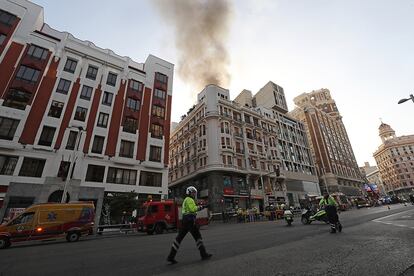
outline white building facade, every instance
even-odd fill
[[[315,171],[306,139],[306,133],[300,123],[277,111],[260,106],[253,106],[254,98],[249,90],[244,90],[231,102],[229,90],[213,85],[209,85],[198,94],[198,102],[189,111],[171,134],[169,186],[173,197],[183,197],[186,186],[193,185],[199,189],[199,197],[208,201],[213,212],[220,212],[225,209],[246,208],[254,206],[262,210],[266,205],[285,202],[296,205],[309,194],[320,194]],[[284,135],[286,140],[295,137],[297,144],[283,148],[280,137]],[[282,127],[288,121],[295,126],[295,131],[287,133],[288,129]],[[291,148],[292,152],[288,154]]]

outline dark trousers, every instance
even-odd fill
[[[339,222],[339,218],[338,216],[336,207],[331,205],[327,205],[325,209],[327,214],[330,225],[332,230],[336,231],[336,227]]]
[[[195,216],[191,215],[184,215],[183,218],[181,228],[180,228],[177,236],[172,245],[169,256],[167,257],[170,259],[174,259],[177,252],[181,243],[181,242],[187,234],[189,231],[193,237],[200,252],[201,257],[203,257],[207,256],[207,253],[202,240],[201,234],[199,230],[199,226],[197,225],[196,224],[195,220]]]

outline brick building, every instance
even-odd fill
[[[301,121],[306,125],[307,135],[311,145],[313,155],[320,180],[321,186],[321,190],[326,191],[327,188],[330,193],[342,193],[348,196],[356,196],[361,195],[362,185],[364,181],[358,167],[346,129],[335,102],[332,98],[329,89],[321,89],[308,93],[304,93],[294,98],[296,107],[290,114]]]
[[[79,40],[70,34],[56,30],[44,23],[42,7],[24,0],[0,1],[0,207],[4,204],[0,217],[5,214],[7,208],[21,208],[36,202],[59,199],[71,162],[73,166],[68,193],[70,200],[91,199],[101,202],[103,192],[122,192],[137,191],[143,199],[150,195],[157,197],[167,194],[168,154],[172,92],[173,64],[151,55],[143,63],[135,62],[131,58],[118,55],[110,50],[97,47],[92,42]]]

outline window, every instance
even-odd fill
[[[127,102],[127,107],[132,110],[134,111],[138,111],[140,108],[140,101],[132,98],[128,97]]]
[[[171,212],[172,206],[170,205],[164,205],[164,212],[167,213]],[[152,206],[156,206],[158,205],[154,205]]]
[[[31,45],[28,50],[27,54],[33,58],[42,60],[46,59],[46,58],[48,54],[48,50],[44,48],[36,46],[37,45]]]
[[[63,109],[64,103],[56,101],[52,101],[51,106],[49,111],[48,116],[58,118],[60,118],[61,114]]]
[[[33,83],[37,82],[38,78],[40,74],[40,71],[36,69],[31,68],[23,65],[21,65],[17,73],[16,78],[19,79],[29,82]]]
[[[70,81],[62,78],[59,81],[58,88],[57,86],[56,92],[64,94],[67,94],[69,90],[71,83]]]
[[[166,84],[168,79],[169,78],[165,75],[157,72],[156,75],[156,80],[162,83]]]
[[[165,113],[165,109],[163,107],[155,105],[153,105],[152,111],[152,115],[162,118],[164,118]]]
[[[113,73],[109,72],[108,75],[107,80],[107,84],[113,86],[115,86],[116,85],[117,75]]]
[[[41,177],[44,167],[46,160],[42,159],[38,159],[26,157],[25,156],[19,173],[19,176],[37,177]]]
[[[24,110],[31,100],[32,94],[21,90],[15,89],[10,89],[4,101],[3,106]]]
[[[14,156],[0,155],[0,175],[13,175],[18,159],[19,158]]]
[[[106,128],[108,123],[109,115],[109,114],[104,113],[100,112],[98,119],[97,126],[100,127]]]
[[[5,11],[1,10],[0,11],[0,23],[1,23],[7,26],[12,26],[16,20],[17,17],[14,15]]]
[[[6,39],[6,35],[5,35],[1,33],[0,34],[0,44],[1,46]]]
[[[104,141],[104,137],[102,136],[95,135],[92,147],[92,153],[94,153],[101,154],[103,149]]]
[[[33,212],[29,212],[31,213],[25,213],[20,216],[14,220],[9,224],[10,226],[13,225],[30,224],[32,224],[32,223],[34,216],[35,213]]]
[[[0,139],[11,140],[13,140],[17,127],[19,123],[19,120],[16,120],[4,117],[0,117]]]
[[[161,99],[165,100],[166,92],[158,89],[155,89],[154,92],[154,96],[160,99]]]
[[[156,124],[151,124],[151,137],[156,138],[158,138],[162,139],[163,133],[163,126]]]
[[[81,94],[80,97],[81,99],[90,100],[92,92],[92,87],[84,85],[82,88]]]
[[[140,176],[140,180],[139,184],[140,186],[144,186],[161,187],[162,185],[162,173],[158,173],[146,171],[141,171]]]
[[[149,160],[152,161],[157,162],[161,162],[161,152],[162,148],[157,146],[150,146],[150,153]]]
[[[121,140],[121,144],[120,149],[119,156],[122,157],[132,158],[133,156],[134,146],[134,142],[127,141],[123,140]]]
[[[84,121],[85,121],[87,112],[87,109],[82,107],[77,106],[74,118],[75,120]]]
[[[93,80],[96,80],[97,72],[98,72],[98,68],[94,66],[90,65],[89,66],[86,74],[86,78]]]
[[[136,181],[137,171],[135,170],[122,169],[120,168],[109,167],[107,179],[108,184],[109,183],[124,184],[131,185],[135,185]]]
[[[47,146],[51,146],[56,128],[47,126],[44,126],[38,143],[40,145]]]
[[[102,104],[106,105],[111,106],[113,97],[113,94],[109,92],[104,92],[103,98],[102,100]]]
[[[77,65],[77,61],[73,59],[69,58],[68,58],[64,67],[64,71],[71,73],[74,73]]]
[[[137,120],[133,118],[129,117],[126,117],[124,123],[123,127],[123,131],[135,134],[137,129]]]
[[[130,88],[135,91],[139,92],[143,90],[143,85],[142,83],[131,79],[130,82]]]
[[[62,180],[66,180],[66,179],[69,173],[69,170],[71,162],[67,161],[61,161],[60,164],[59,171],[58,169],[57,177],[60,177],[64,179]],[[72,172],[71,176],[73,176],[73,169],[72,167]]]
[[[70,131],[69,136],[67,142],[66,149],[69,150],[74,150],[76,145],[76,143],[78,132],[74,131]]]
[[[148,206],[148,214],[154,214],[158,213],[158,205],[152,205]]]
[[[104,166],[92,165],[88,165],[85,182],[86,181],[97,182],[103,182],[105,170],[105,168]]]

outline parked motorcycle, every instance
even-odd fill
[[[287,222],[287,226],[291,226],[293,222],[293,216],[294,218],[293,209],[292,207],[289,209],[287,209],[285,210],[283,215],[286,222]]]
[[[317,211],[316,213],[312,211],[309,209],[304,209],[302,212],[301,222],[306,225],[306,224],[310,224],[314,221],[323,221],[321,222],[329,223],[327,215],[325,210],[323,209]]]

